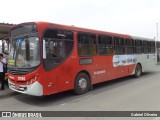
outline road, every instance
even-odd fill
[[[160,111],[160,65],[158,65],[158,66],[154,68],[153,72],[144,73],[142,77],[138,78],[131,77],[127,77],[99,84],[94,86],[94,89],[83,95],[75,95],[70,91],[65,92],[53,95],[42,97],[38,97],[17,93],[16,92],[10,95],[0,98],[0,111],[56,111]],[[156,117],[146,117],[148,118],[141,117],[119,118],[111,117],[110,120],[120,119],[121,120],[156,120],[160,120],[160,118]],[[85,120],[96,119],[94,120],[109,119],[107,118],[102,117],[92,118],[82,118],[80,117],[76,119],[80,120],[85,119]],[[58,119],[67,120],[75,120],[75,118],[60,118]],[[47,118],[50,119],[52,118]]]

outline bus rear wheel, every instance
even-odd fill
[[[142,68],[140,64],[138,64],[136,65],[135,74],[136,79],[137,78],[141,76],[142,74]]]
[[[89,90],[90,86],[90,80],[89,76],[85,73],[79,73],[76,78],[75,81],[74,86],[74,90],[75,94],[76,94],[80,95],[85,93]]]

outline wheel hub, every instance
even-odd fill
[[[81,78],[78,83],[79,88],[84,89],[87,87],[87,80],[85,78]]]

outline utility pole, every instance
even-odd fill
[[[155,42],[156,44],[156,48],[157,58],[157,62],[160,62],[160,54],[159,41],[159,23],[157,21],[156,25],[157,37],[157,38]]]
[[[157,36],[157,40],[156,38],[157,42],[159,39],[159,30],[158,26],[159,28],[159,23],[156,23]]]

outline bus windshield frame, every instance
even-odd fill
[[[38,66],[40,63],[40,56],[39,41],[39,37],[35,36],[29,36],[31,37],[23,38],[18,38],[20,39],[14,38],[12,40],[11,47],[11,51],[9,57],[8,66],[11,68],[29,68]]]
[[[10,40],[10,52],[8,62],[8,67],[13,68],[32,68],[37,66],[41,63],[40,54],[40,39],[38,35],[38,30],[36,24],[32,24],[34,23],[30,24],[22,24],[15,27],[10,31],[11,35]]]

